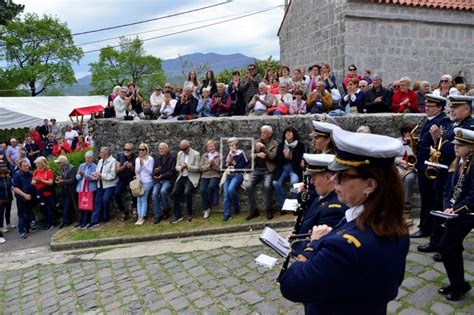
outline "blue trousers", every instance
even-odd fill
[[[17,204],[18,216],[18,230],[20,234],[23,234],[30,230],[30,223],[35,220],[35,218],[32,210],[33,208],[33,202],[24,200],[18,197],[16,199]]]
[[[100,222],[100,218],[105,223],[110,220],[110,204],[115,190],[115,186],[104,189],[99,187],[96,191],[94,207],[91,220],[91,224],[96,224]]]
[[[238,187],[242,184],[243,180],[243,175],[235,175],[227,177],[227,178],[224,184],[224,219],[230,218],[231,214],[231,209],[233,205],[236,214],[240,214],[240,209],[238,193]]]
[[[154,184],[152,180],[151,182],[147,182],[143,183],[144,190],[144,194],[143,195],[138,197],[137,200],[137,213],[139,217],[145,217],[147,212],[148,202],[148,197],[150,190],[153,188]]]
[[[288,163],[283,166],[283,169],[280,178],[272,183],[277,195],[278,203],[279,201],[280,206],[283,206],[283,204],[286,198],[285,193],[283,189],[283,185],[288,178],[290,180],[291,188],[294,184],[299,182],[299,178],[297,174],[292,170],[292,165]],[[295,194],[292,194],[292,198],[297,199],[297,194],[293,193]]]
[[[152,196],[154,215],[154,219],[160,219],[162,212],[162,208],[165,211],[169,212],[170,208],[169,200],[169,196],[170,188],[172,187],[172,183],[168,180],[163,180],[156,182],[153,188]]]
[[[114,195],[117,205],[117,206],[121,212],[125,213],[126,211],[122,196],[125,191],[129,192],[132,197],[132,200],[133,208],[137,209],[137,197],[133,197],[129,188],[129,185],[130,181],[124,179],[120,179],[118,183],[116,185],[114,191]]]
[[[201,178],[200,183],[200,184],[201,206],[203,211],[207,210],[211,208],[211,202],[213,195],[213,194],[218,188],[219,183],[221,178],[217,177],[213,177],[211,178]]]

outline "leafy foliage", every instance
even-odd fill
[[[92,82],[91,80],[92,89],[91,94],[99,94],[106,95],[110,93],[114,86],[125,86],[128,81],[132,81],[140,87],[142,92],[150,92],[156,84],[164,84],[166,79],[165,75],[162,69],[162,64],[161,59],[145,53],[142,40],[137,37],[134,39],[128,39],[123,36],[120,40],[120,45],[119,50],[109,46],[100,50],[99,61],[89,64],[92,75]]]
[[[74,166],[77,170],[79,168],[80,164],[85,162],[85,154],[88,150],[84,151],[78,151],[67,154],[66,155],[70,164]],[[48,167],[52,169],[55,174],[58,174],[59,170],[58,165],[54,162],[55,156],[54,158],[50,158],[48,161]]]
[[[10,139],[14,138],[20,141],[24,140],[26,135],[29,131],[29,128],[19,128],[15,129],[4,129],[0,130],[0,143],[9,143]]]
[[[71,63],[74,62],[78,63],[82,57],[82,49],[76,47],[67,24],[59,22],[59,19],[45,15],[41,18],[35,14],[26,14],[23,19],[16,18],[7,24],[5,31],[0,36],[0,40],[4,41],[6,50],[5,57],[11,67],[6,71],[13,85],[17,86],[21,85],[26,86],[30,89],[31,96],[35,96],[44,92],[51,87],[60,88],[67,84],[72,84],[76,82]]]
[[[0,0],[0,25],[5,25],[23,11],[25,6],[23,5],[13,3],[12,1]]]

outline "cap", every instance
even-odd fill
[[[465,145],[474,144],[474,130],[472,130],[461,128],[454,128],[454,136],[455,134],[454,141],[453,140],[452,143],[460,145]]]
[[[472,107],[474,99],[474,96],[458,95],[449,95],[448,98],[450,102],[450,106],[453,107],[460,105],[469,105]]]
[[[56,163],[68,163],[68,160],[66,156],[62,155],[60,156],[55,160],[53,161]]]
[[[372,166],[388,166],[393,165],[395,157],[402,155],[403,145],[401,141],[395,138],[376,134],[358,133],[351,132],[340,129],[335,129],[332,134],[332,139],[336,147],[336,154],[334,162],[329,167],[332,171],[338,171],[353,167],[357,167],[365,165]]]
[[[432,94],[426,94],[425,97],[426,102],[434,103],[438,104],[443,107],[446,105],[447,101],[447,99],[443,97]]]
[[[339,126],[331,123],[318,121],[314,121],[312,122],[313,124],[314,130],[311,134],[312,137],[319,136],[326,136],[326,137],[330,136],[333,130],[337,128],[337,129],[341,129]]]
[[[328,167],[334,160],[335,156],[332,154],[310,154],[304,153],[303,158],[307,163],[307,165],[305,175],[310,175],[314,173],[318,173],[330,170],[328,168]]]

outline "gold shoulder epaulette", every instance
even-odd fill
[[[310,252],[314,250],[312,247],[307,247],[303,250],[306,251]]]
[[[350,244],[353,244],[356,248],[360,248],[361,246],[361,244],[359,240],[353,236],[348,234],[344,234],[343,237],[344,238],[348,240],[346,241]]]
[[[339,208],[343,207],[339,204],[332,204],[328,205],[328,208]]]

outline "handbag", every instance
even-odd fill
[[[85,177],[83,187],[81,192],[79,192],[78,199],[78,209],[82,210],[91,211],[93,210],[94,204],[94,195],[92,191],[89,191],[89,186],[87,177],[86,179]]]
[[[144,193],[144,187],[140,180],[136,178],[132,180],[129,185],[133,197],[138,197],[143,195]]]

